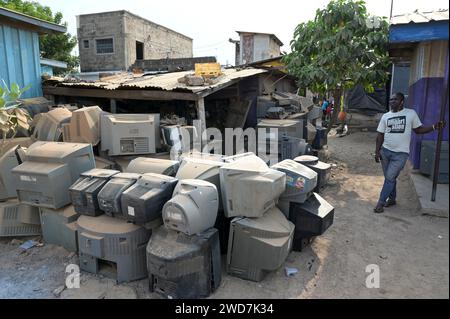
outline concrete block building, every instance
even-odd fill
[[[235,31],[241,36],[239,41],[230,40],[236,45],[236,65],[242,65],[278,57],[281,55],[281,48],[283,44],[275,34],[239,31]]]
[[[81,15],[77,16],[77,31],[79,46],[80,64],[81,72],[114,71],[127,70],[138,60],[173,58],[189,58],[193,56],[193,40],[182,34],[147,20],[127,11],[119,11],[98,13]]]

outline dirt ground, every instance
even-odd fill
[[[221,286],[210,298],[449,298],[449,219],[422,215],[407,172],[403,171],[398,184],[398,205],[385,210],[385,214],[373,214],[372,209],[376,203],[383,180],[380,164],[375,163],[372,156],[376,134],[368,132],[355,132],[343,138],[329,137],[330,162],[337,164],[332,173],[330,184],[323,192],[322,196],[335,207],[335,222],[324,235],[316,239],[311,246],[300,253],[292,252],[282,268],[270,274],[260,283],[246,281],[223,274]],[[148,292],[148,280],[142,280],[117,286],[114,280],[81,272],[81,289],[64,289],[66,264],[78,263],[78,257],[57,246],[47,245],[35,247],[22,254],[18,242],[4,237],[0,242],[0,298],[161,298]],[[366,288],[366,267],[371,264],[378,265],[380,272],[380,288]],[[285,267],[298,268],[298,273],[291,277],[285,276]]]

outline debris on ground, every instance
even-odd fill
[[[53,293],[55,297],[60,297],[61,293],[65,290],[66,286],[64,285],[61,286],[53,290]]]
[[[33,240],[29,240],[27,241],[21,245],[20,244],[20,248],[21,248],[25,251],[39,245],[39,242]]]
[[[285,267],[285,272],[287,277],[289,277],[293,276],[299,272],[300,271],[296,268],[289,267]]]

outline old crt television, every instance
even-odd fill
[[[313,191],[317,185],[317,180],[318,176],[316,172],[307,167],[292,160],[285,160],[270,167],[286,174],[286,190],[281,195],[279,199],[278,206],[287,217],[290,202],[303,203],[312,195]],[[284,204],[285,208],[281,208]]]
[[[140,174],[130,173],[119,173],[111,178],[101,190],[98,194],[98,200],[99,208],[109,216],[118,217],[123,217],[122,213],[121,204],[121,197],[124,191],[136,183],[136,182],[141,176]]]
[[[110,217],[105,215],[94,217],[82,215],[77,222],[80,269],[91,273],[104,275],[116,279],[116,283],[128,282],[145,278],[148,276],[146,261],[146,246],[154,229],[149,229],[129,223],[124,220]]]
[[[160,114],[106,114],[101,116],[101,151],[108,151],[109,156],[122,155],[155,154],[160,146]]]
[[[80,174],[81,176],[69,189],[72,203],[76,212],[80,214],[92,216],[97,216],[103,214],[98,205],[98,194],[103,187],[112,177],[120,172],[116,170],[102,169],[96,169],[96,168]]]
[[[332,206],[317,193],[312,193],[314,194],[301,204],[297,203],[290,203],[289,220],[293,222],[295,226],[294,242],[293,247],[294,251],[302,251],[303,241],[302,240],[321,235],[333,224],[334,214],[334,207]]]
[[[231,223],[229,237],[227,259],[227,270],[229,274],[248,280],[255,281],[261,281],[268,272],[275,271],[283,264],[291,250],[294,231],[294,226],[291,222],[287,220],[283,213],[274,206],[263,217],[257,218],[235,218]]]
[[[100,141],[100,115],[104,112],[97,106],[92,106],[90,107],[84,107],[73,112],[72,111],[72,116],[69,124],[63,126],[63,139],[65,142],[84,143],[89,143],[93,145],[97,145]]]
[[[182,158],[180,166],[175,177],[180,180],[187,179],[195,179],[204,180],[209,182],[215,185],[219,193],[219,199],[220,201],[219,206],[222,207],[222,202],[220,198],[220,180],[219,169],[225,162],[217,160],[215,156],[213,161],[207,154],[204,160],[201,153],[193,157],[187,156]]]
[[[198,235],[191,236],[163,227],[161,227],[152,234],[147,246],[147,266],[149,278],[149,287],[151,291],[159,294],[166,298],[175,299],[191,299],[206,298],[218,288],[221,282],[222,272],[218,232],[215,228],[211,228],[204,232]]]
[[[61,107],[62,108],[57,108],[50,111],[41,115],[34,129],[32,137],[33,139],[41,141],[62,141],[63,128],[62,130],[63,124],[69,123],[73,113],[65,108]]]
[[[257,129],[265,129],[267,134],[270,138],[270,128],[278,129],[278,139],[285,135],[293,137],[301,138],[305,138],[304,135],[304,127],[305,125],[303,120],[285,119],[261,119],[257,125]]]
[[[180,165],[179,161],[174,161],[165,159],[153,158],[138,157],[130,162],[126,168],[125,172],[142,174],[148,173],[152,173],[165,175],[170,176],[175,176],[177,172]]]
[[[121,202],[123,215],[128,220],[140,225],[150,222],[161,217],[162,210],[165,203],[171,198],[176,185],[178,181],[176,178],[164,175],[149,173],[143,175],[137,182],[122,193]]]
[[[194,126],[168,125],[161,128],[162,135],[162,139],[165,145],[172,146],[178,145],[183,147],[183,150],[187,149],[191,149],[195,139],[198,138],[196,129]]]
[[[57,210],[45,208],[39,208],[42,231],[42,235],[46,244],[52,244],[60,246],[71,252],[78,252],[77,232],[76,223],[80,215],[75,212],[73,205],[69,205]]]
[[[318,157],[308,155],[304,155],[295,158],[294,161],[304,165],[315,171],[318,175],[317,187],[315,189],[316,192],[319,192],[323,187],[327,185],[331,174],[331,165],[325,162],[319,161]]]
[[[4,155],[0,157],[0,202],[8,199],[17,197],[17,186],[11,172],[13,168],[21,164],[26,158],[26,149],[19,146],[16,146],[6,151]]]
[[[222,196],[224,207],[225,217],[232,217],[238,216],[247,217],[261,217],[266,211],[275,206],[279,196],[285,191],[286,174],[276,170],[270,169],[264,161],[257,156],[253,155],[244,157],[220,167],[220,177]]]
[[[0,237],[30,236],[41,235],[41,224],[39,218],[39,209],[25,204],[20,203],[16,198],[5,202],[0,202]]]
[[[203,232],[210,228],[214,227],[216,221],[218,209],[218,194],[216,186],[209,182],[200,180],[188,179],[179,182],[174,191],[172,199],[165,204],[163,210],[163,220],[166,227],[190,235],[198,234]]]
[[[23,163],[11,170],[17,186],[17,191],[18,197],[21,202],[34,206],[58,209],[71,203],[69,191],[70,186],[79,178],[82,173],[95,168],[95,161],[91,144],[66,143],[62,142],[42,142],[38,141],[31,145],[27,151],[27,160]]]

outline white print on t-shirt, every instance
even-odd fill
[[[387,119],[387,126],[386,133],[403,133],[405,132],[406,124],[406,116],[396,116],[398,117],[394,117]]]

